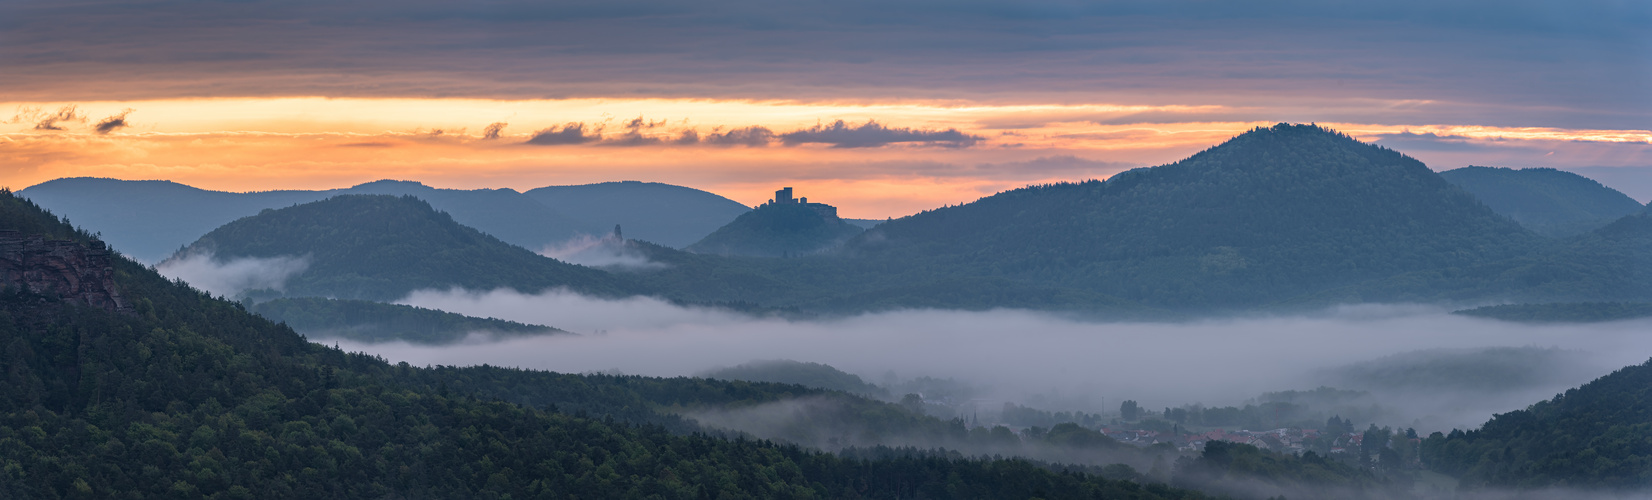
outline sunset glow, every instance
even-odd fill
[[[1412,155],[1439,170],[1475,165],[1575,169],[1631,179],[1652,163],[1642,12],[1587,5],[1565,24],[1545,9],[1506,8],[1509,19],[1482,19],[1474,6],[1421,5],[1380,15],[1350,6],[1195,7],[1166,3],[1004,5],[991,8],[848,5],[823,10],[794,4],[752,10],[735,3],[611,6],[503,1],[483,5],[413,2],[392,15],[371,3],[308,5],[274,3],[80,7],[34,4],[7,7],[0,62],[0,183],[15,189],[72,175],[170,180],[216,190],[321,189],[395,177],[450,188],[526,188],[629,179],[681,184],[756,205],[779,184],[795,185],[859,218],[899,216],[1033,183],[1104,178],[1129,168],[1173,162],[1251,128],[1282,122],[1317,123]],[[1650,183],[1618,185],[1632,196],[1652,199]]]

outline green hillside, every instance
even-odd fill
[[[1348,301],[1482,303],[1490,301],[1521,303],[1594,302],[1652,302],[1652,213],[1624,217],[1590,233],[1527,255],[1441,269],[1413,272],[1321,294],[1311,300],[1322,304]]]
[[[1459,266],[1520,255],[1530,250],[1538,237],[1495,213],[1412,158],[1314,125],[1283,125],[1256,129],[1176,163],[1124,172],[1108,180],[1036,186],[1001,193],[966,205],[938,209],[885,223],[850,242],[843,252],[863,260],[881,261],[883,269],[899,269],[903,279],[921,280],[937,274],[995,276],[1089,290],[1162,307],[1249,306],[1411,271]]]
[[[1622,217],[1642,210],[1643,206],[1628,196],[1581,175],[1548,168],[1517,169],[1471,166],[1442,172],[1442,177],[1472,194],[1492,209],[1541,234],[1557,237],[1573,236],[1594,230]]]
[[[691,188],[651,182],[624,181],[570,186],[550,186],[530,190],[523,193],[552,210],[595,227],[605,228],[620,225],[628,238],[638,239],[670,247],[681,248],[697,241],[751,209],[743,204],[715,194]]]
[[[821,204],[791,203],[770,203],[743,214],[685,249],[695,253],[731,256],[792,257],[824,252],[863,232],[862,228],[838,218],[833,208]]]
[[[1586,489],[1626,490],[1652,488],[1652,361],[1640,365],[1628,367],[1525,409],[1497,415],[1478,430],[1431,434],[1422,444],[1424,462],[1436,470],[1461,477],[1467,487],[1562,487]]]
[[[347,300],[310,297],[276,298],[247,306],[247,310],[276,322],[285,324],[297,332],[311,338],[340,338],[366,342],[404,341],[422,344],[442,344],[463,341],[472,333],[500,337],[568,333],[551,327],[525,324],[490,318],[478,318],[412,306],[356,300]]]
[[[344,195],[317,202],[268,211],[224,225],[205,235],[178,253],[180,257],[208,251],[220,262],[244,257],[271,258],[283,256],[307,256],[308,268],[287,280],[283,292],[288,296],[313,296],[388,301],[402,298],[414,290],[459,287],[481,291],[507,287],[530,293],[559,286],[594,295],[619,295],[634,289],[603,271],[557,262],[457,223],[450,216],[413,197],[374,195]]]
[[[481,367],[422,369],[308,343],[294,332],[163,277],[135,262],[116,258],[112,279],[133,307],[128,311],[85,307],[12,288],[0,298],[0,368],[8,383],[0,384],[0,498],[566,498],[572,495],[596,498],[1199,498],[1197,493],[1112,480],[1016,460],[969,460],[908,455],[869,460],[845,460],[832,455],[768,442],[684,433],[692,424],[651,412],[643,401],[674,400],[678,406],[712,402],[771,401],[809,392],[795,386],[682,379],[584,377]],[[88,244],[91,238],[8,193],[0,197],[0,228]],[[511,381],[551,397],[532,407],[476,395],[515,393]],[[662,422],[632,427],[627,421]]]

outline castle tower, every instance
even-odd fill
[[[785,187],[776,191],[774,201],[777,204],[790,204],[795,202],[792,197],[793,191],[793,187]]]

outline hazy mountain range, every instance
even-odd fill
[[[621,225],[630,237],[675,247],[687,246],[750,209],[737,202],[692,188],[640,182],[616,182],[576,186],[552,186],[521,193],[508,189],[461,190],[432,188],[415,182],[383,180],[343,189],[316,191],[277,191],[237,193],[204,190],[167,181],[129,181],[93,178],[64,178],[32,186],[17,193],[94,232],[134,258],[156,263],[215,228],[266,209],[281,208],[347,194],[414,195],[462,223],[512,244],[537,251],[580,235],[602,235]]]
[[[1315,126],[1282,124],[1249,132],[1176,163],[1126,172],[1107,180],[1033,186],[889,221],[867,231],[799,205],[771,205],[745,212],[690,247],[702,256],[640,241],[627,229],[622,245],[593,245],[587,252],[611,254],[582,268],[535,255],[483,228],[469,229],[460,215],[440,216],[437,205],[407,198],[348,196],[258,213],[216,229],[188,245],[169,265],[208,254],[215,266],[243,259],[285,259],[305,266],[278,284],[242,287],[280,289],[273,295],[394,300],[418,289],[511,289],[528,294],[559,287],[602,296],[649,295],[691,303],[730,303],[819,312],[849,312],[911,307],[983,309],[999,307],[1088,311],[1114,315],[1198,314],[1260,308],[1318,307],[1337,303],[1422,301],[1466,306],[1503,302],[1641,302],[1652,298],[1652,223],[1619,193],[1567,173],[1474,168],[1438,174],[1406,155]],[[697,199],[694,191],[659,184],[617,183],[517,192],[436,190],[409,183],[378,182],[351,188],[356,191],[423,190],[444,195],[450,209],[502,225],[546,199],[563,212],[589,217],[573,207],[613,210],[615,219],[678,211],[660,198]],[[1566,188],[1516,190],[1530,176],[1558,177]],[[1546,201],[1525,203],[1483,202],[1470,191],[1527,194],[1503,198]],[[239,195],[199,192],[222,199],[292,199],[294,192]],[[178,189],[177,185],[65,179],[94,185]],[[1548,237],[1520,224],[1539,226],[1573,228],[1574,237]],[[512,226],[507,235],[549,234],[550,221],[536,227]],[[655,201],[630,206],[619,193],[656,193]],[[723,215],[745,209],[722,204]],[[1602,216],[1624,214],[1602,225]]]

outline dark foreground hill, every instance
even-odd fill
[[[715,194],[691,188],[651,182],[624,181],[582,185],[541,187],[523,193],[545,206],[569,217],[597,227],[621,226],[628,237],[676,248],[681,248],[697,241],[751,209],[743,204]]]
[[[829,454],[760,441],[692,435],[693,424],[650,412],[646,396],[679,405],[773,400],[806,391],[794,386],[694,380],[562,375],[481,367],[421,369],[319,346],[228,301],[211,298],[122,257],[84,268],[68,265],[69,272],[92,279],[64,289],[29,257],[10,260],[5,263],[35,272],[8,275],[0,308],[0,458],[0,497],[23,499],[94,498],[938,498],[1199,498],[1196,493],[1048,469],[1025,461],[894,454],[875,460],[845,460]],[[56,241],[58,264],[102,259],[89,234],[75,230],[22,199],[0,192],[0,230],[5,242]],[[531,408],[476,394],[516,394],[515,386],[547,398]],[[121,300],[83,301],[116,293]]]
[[[1256,129],[1176,163],[1122,173],[1108,180],[1029,187],[997,194],[966,205],[938,209],[885,223],[850,242],[843,252],[914,278],[924,274],[992,276],[1071,287],[1167,307],[1254,306],[1312,292],[1417,270],[1445,268],[1511,257],[1529,252],[1537,237],[1506,218],[1501,217],[1412,158],[1314,125],[1283,125]]]
[[[685,249],[696,253],[735,256],[774,257],[798,256],[824,252],[863,232],[863,228],[838,218],[834,207],[816,203],[770,203],[743,214]]]
[[[1472,166],[1441,172],[1441,176],[1472,194],[1492,209],[1541,234],[1556,237],[1579,235],[1604,226],[1622,217],[1643,210],[1643,205],[1628,196],[1588,178],[1573,173],[1546,168],[1515,169]]]
[[[286,279],[282,292],[289,296],[312,296],[387,301],[401,299],[414,290],[460,288],[483,290],[507,287],[530,294],[558,286],[597,296],[623,295],[635,290],[607,273],[546,258],[460,224],[417,198],[379,195],[342,195],[327,200],[263,212],[225,225],[206,234],[173,257],[179,259],[205,255],[220,263],[242,258],[302,257],[308,263],[304,270]]]
[[[1422,444],[1423,460],[1433,469],[1461,477],[1467,487],[1517,487],[1526,488],[1557,487],[1630,491],[1652,489],[1652,361],[1640,365],[1628,367],[1525,409],[1497,415],[1478,430],[1430,435]]]

